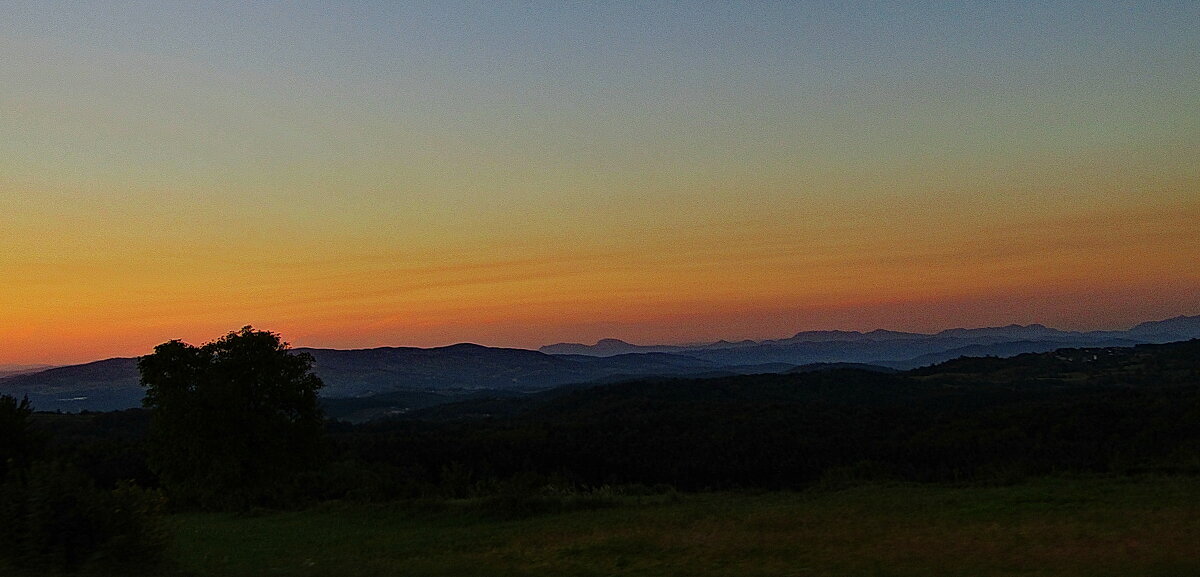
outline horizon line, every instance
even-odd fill
[[[288,343],[291,350],[308,349],[316,349],[346,351],[359,351],[385,349],[407,349],[430,350],[442,349],[460,346],[475,346],[484,348],[518,350],[537,352],[546,347],[560,345],[575,345],[593,347],[605,341],[617,341],[630,346],[647,347],[681,347],[713,345],[723,342],[733,344],[750,341],[759,344],[772,341],[786,340],[805,333],[841,333],[867,335],[877,332],[886,332],[922,336],[935,336],[949,331],[960,330],[978,330],[1008,328],[1031,328],[1038,327],[1065,333],[1083,334],[1113,332],[1126,332],[1144,324],[1163,322],[1180,319],[1200,318],[1200,314],[1193,315],[1179,314],[1171,317],[1141,321],[1123,329],[1070,330],[1057,328],[1041,323],[996,325],[965,327],[959,326],[942,329],[935,332],[922,332],[887,329],[880,327],[868,331],[836,329],[819,329],[801,330],[788,336],[773,338],[731,340],[721,339],[713,341],[697,341],[674,343],[638,344],[616,337],[604,337],[591,344],[564,341],[545,344],[536,348],[490,345],[467,341],[456,342],[444,345],[431,346],[387,345],[342,348],[312,345],[299,345]],[[10,363],[0,364],[0,369],[18,370],[28,367],[43,367],[47,369],[91,364],[110,360],[139,358],[144,355],[122,356],[118,355],[82,362],[57,364],[53,363]]]

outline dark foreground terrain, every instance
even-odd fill
[[[514,517],[512,506],[486,499],[382,505],[327,504],[307,511],[257,515],[195,514],[175,515],[177,573],[196,576],[321,575],[359,576],[424,575],[532,576],[553,575],[802,576],[947,576],[1038,575],[1057,576],[1200,575],[1200,478],[1143,477],[1139,478],[1049,478],[1005,487],[863,486],[844,489],[816,488],[801,492],[723,493],[629,497],[602,495],[557,499],[566,510]]]
[[[149,574],[244,575],[1200,575],[1200,340],[1122,348],[1063,349],[1008,358],[964,358],[908,372],[884,373],[837,366],[800,373],[647,379],[441,404],[363,425],[329,420],[305,467],[258,478],[230,475],[170,481],[156,462],[154,429],[151,410],[80,414],[32,413],[10,398],[0,408],[11,430],[0,438],[11,490],[0,494],[0,534],[0,575],[62,573],[133,574],[150,554],[159,560]],[[270,460],[261,450],[228,466],[248,468]],[[225,444],[203,464],[229,459]],[[220,403],[210,418],[226,417]]]

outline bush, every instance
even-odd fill
[[[9,470],[18,470],[27,466],[35,454],[41,450],[41,440],[33,433],[30,421],[32,408],[27,397],[19,401],[12,396],[0,395],[0,480],[5,479]]]
[[[112,491],[98,489],[90,479],[74,467],[56,462],[37,462],[27,472],[11,474],[0,495],[0,557],[11,566],[40,574],[59,573],[127,574],[153,571],[162,566],[169,539],[161,513],[164,499],[156,492],[143,490],[129,483],[122,483]]]

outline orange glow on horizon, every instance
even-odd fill
[[[777,338],[819,329],[934,331],[949,327],[1038,322],[1066,329],[1125,328],[1140,321],[1200,312],[1200,66],[1194,6],[1089,3],[1011,8],[915,4],[893,14],[843,3],[775,3],[748,10],[699,10],[663,3],[617,9],[586,3],[509,8],[374,2],[286,11],[238,2],[188,11],[141,4],[13,6],[0,21],[0,354],[0,364],[71,363],[142,354],[170,338],[202,343],[248,324],[278,332],[298,347],[436,346],[462,342],[521,347],[613,337],[641,343]]]
[[[721,237],[679,236],[679,242],[578,252],[549,249],[490,261],[478,254],[441,262],[433,255],[405,263],[378,256],[344,263],[322,259],[307,263],[300,255],[274,265],[250,258],[248,265],[197,260],[197,267],[163,271],[144,263],[91,268],[89,283],[55,282],[50,278],[5,284],[0,294],[8,305],[0,339],[0,361],[65,363],[142,354],[171,337],[202,343],[246,324],[279,332],[294,345],[349,348],[380,346],[436,346],[462,342],[531,348],[559,341],[590,342],[606,336],[647,343],[777,338],[802,330],[882,328],[928,332],[958,326],[1039,322],[1067,329],[1124,328],[1138,321],[1198,312],[1200,275],[1191,265],[1200,250],[1192,228],[1200,219],[1200,202],[1184,202],[1167,211],[1087,212],[972,231],[947,229],[939,235],[899,230],[885,236],[813,236],[798,244],[759,230]]]

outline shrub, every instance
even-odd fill
[[[163,501],[159,494],[124,482],[112,491],[98,489],[90,479],[74,467],[57,462],[37,462],[27,472],[10,474],[0,494],[0,557],[11,566],[37,573],[72,573],[127,574],[154,570],[162,566],[169,539],[161,513]]]
[[[41,448],[41,440],[33,433],[30,421],[32,408],[27,397],[19,401],[12,396],[0,395],[0,480],[5,479],[9,470],[18,470],[27,466],[34,456]]]

